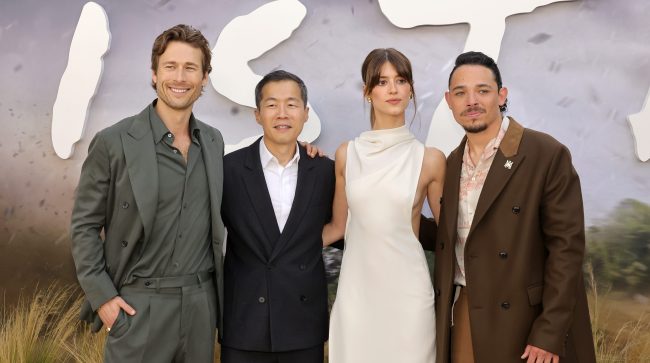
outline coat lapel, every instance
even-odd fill
[[[221,239],[224,235],[218,235],[221,231],[215,231],[216,226],[215,221],[215,217],[220,215],[221,201],[221,193],[223,186],[223,146],[209,131],[204,124],[196,120],[201,131],[200,136],[201,148],[207,176],[210,199],[210,206],[212,219],[213,239]]]
[[[442,206],[445,217],[445,225],[448,235],[448,243],[454,244],[457,227],[460,179],[462,164],[462,158],[463,152],[466,142],[466,137],[464,137],[461,142],[458,148],[453,151],[449,156],[447,162],[447,166]]]
[[[273,248],[269,262],[276,258],[296,231],[303,217],[306,213],[312,197],[316,178],[312,170],[314,167],[314,160],[307,155],[303,147],[298,147],[300,154],[300,159],[298,167],[298,174],[295,194],[291,210],[284,228]]]
[[[524,159],[524,155],[518,154],[518,150],[523,134],[523,127],[510,117],[510,124],[496,154],[487,176],[477,204],[476,210],[468,236],[468,242],[476,227],[489,209],[492,204],[497,198],[505,187],[509,180],[519,167]]]
[[[273,242],[277,241],[280,236],[280,231],[278,226],[270,196],[263,173],[259,151],[261,137],[253,144],[247,148],[248,153],[246,158],[245,165],[248,172],[243,181],[256,214],[267,238],[264,243],[264,247],[267,257],[271,254]]]
[[[157,207],[158,195],[158,173],[154,142],[149,119],[149,108],[147,108],[136,116],[130,129],[121,135],[123,145],[123,149],[134,196],[142,222],[144,230],[144,241],[147,242],[150,236]]]

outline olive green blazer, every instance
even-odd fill
[[[140,114],[125,119],[97,133],[89,145],[88,155],[82,167],[71,220],[72,253],[75,264],[77,277],[87,299],[81,310],[81,319],[92,322],[95,332],[101,328],[102,323],[95,312],[102,304],[117,295],[125,278],[125,270],[133,252],[146,248],[157,209],[158,193],[158,175],[154,141],[149,119],[150,108],[146,107]],[[223,288],[222,278],[223,264],[222,248],[224,229],[220,213],[223,183],[223,140],[219,131],[197,120],[200,131],[200,139],[209,187],[209,196],[211,204],[211,235],[213,247],[215,270],[215,281],[219,304],[217,316],[221,316]]]

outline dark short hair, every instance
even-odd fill
[[[152,48],[151,59],[151,69],[156,73],[160,56],[165,52],[169,43],[175,41],[186,43],[193,47],[201,50],[203,56],[202,63],[202,71],[209,74],[212,70],[211,63],[211,51],[207,40],[200,31],[191,26],[183,24],[179,24],[162,32],[155,40]],[[155,83],[152,80],[152,86],[155,90],[156,86]]]
[[[379,82],[381,77],[381,67],[387,62],[391,64],[395,69],[398,75],[403,78],[409,83],[413,97],[414,105],[416,101],[412,68],[410,60],[401,52],[393,48],[378,48],[373,50],[366,56],[361,69],[362,80],[365,86],[365,96],[368,96]],[[370,119],[371,117],[371,125],[374,124],[374,110],[371,103]]]
[[[282,70],[276,70],[267,74],[260,80],[256,86],[255,91],[255,101],[257,109],[259,109],[262,98],[262,93],[263,87],[267,84],[271,82],[287,81],[291,81],[295,82],[298,86],[300,90],[302,100],[305,108],[307,107],[308,95],[306,86],[302,79],[295,75],[289,72]]]
[[[485,67],[492,71],[499,91],[502,87],[502,78],[498,67],[494,59],[481,52],[471,51],[460,54],[456,59],[454,67],[449,76],[448,85],[451,85],[452,76],[459,67],[465,65],[477,65]],[[503,105],[499,106],[501,112],[505,112],[507,109],[507,98]]]

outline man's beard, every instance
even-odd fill
[[[463,126],[464,130],[469,133],[478,133],[486,130],[487,129],[487,125],[486,123],[482,123],[480,124],[476,124],[467,126]]]
[[[463,126],[464,130],[469,133],[478,133],[483,131],[487,129],[488,126],[487,123],[481,123],[479,124],[474,124],[467,126]],[[475,112],[479,112],[483,114],[487,111],[483,108],[479,106],[475,106],[467,109],[461,113],[461,116],[465,116],[468,113]]]

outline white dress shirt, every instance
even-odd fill
[[[296,151],[292,159],[283,167],[278,160],[268,149],[262,139],[259,146],[261,163],[266,183],[269,193],[280,232],[282,232],[288,218],[293,202],[297,183],[298,171],[298,164],[300,157],[298,146],[296,146]]]

